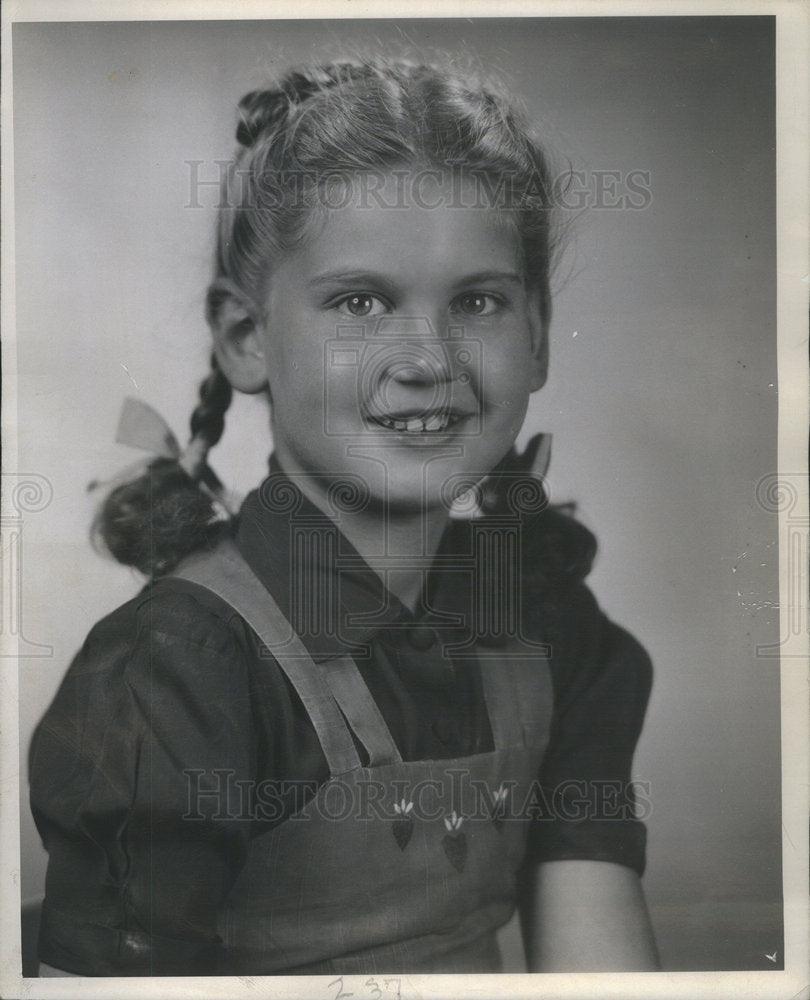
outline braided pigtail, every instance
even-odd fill
[[[210,361],[211,371],[199,388],[199,402],[192,414],[190,421],[191,440],[179,463],[194,480],[200,480],[212,489],[217,490],[221,488],[221,483],[206,462],[208,451],[218,443],[223,433],[225,415],[232,398],[232,388],[219,367],[216,355],[212,353]]]
[[[93,536],[103,543],[116,560],[153,577],[170,573],[185,556],[212,543],[219,531],[219,519],[215,506],[215,496],[221,489],[221,482],[206,462],[208,450],[218,442],[224,430],[224,417],[231,400],[231,387],[220,370],[216,358],[212,356],[210,373],[200,386],[199,402],[191,417],[191,441],[178,459],[160,458],[151,462],[140,476],[113,489],[100,508],[93,527]]]

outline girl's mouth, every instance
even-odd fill
[[[398,432],[412,434],[435,433],[441,433],[447,430],[461,419],[461,414],[446,411],[442,412],[433,412],[420,415],[407,415],[367,414],[366,419],[370,424]]]

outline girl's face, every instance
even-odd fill
[[[273,268],[262,334],[272,405],[274,442],[277,455],[287,474],[302,475],[322,489],[342,475],[367,489],[373,499],[389,501],[391,510],[430,510],[447,504],[461,475],[468,484],[488,473],[510,448],[523,422],[530,394],[544,382],[543,339],[537,297],[527,291],[518,236],[495,208],[453,208],[453,193],[436,178],[421,178],[419,205],[391,209],[394,179],[388,177],[377,200],[353,198],[345,208],[329,209],[321,226]]]

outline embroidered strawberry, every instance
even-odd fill
[[[395,839],[400,849],[404,851],[408,844],[413,834],[414,825],[412,816],[410,814],[413,808],[413,802],[406,802],[404,798],[400,802],[393,805],[396,817],[393,821],[392,830]]]
[[[490,804],[490,817],[493,824],[499,833],[501,830],[506,812],[508,789],[502,784],[492,795],[492,800]]]
[[[450,816],[443,818],[447,832],[442,841],[444,851],[449,861],[458,872],[462,872],[465,866],[467,851],[467,845],[466,836],[460,829],[463,819],[453,810]]]

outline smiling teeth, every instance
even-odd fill
[[[426,419],[417,418],[397,419],[381,416],[373,418],[375,422],[388,429],[413,433],[435,432],[445,430],[451,422],[449,416],[432,415]]]

